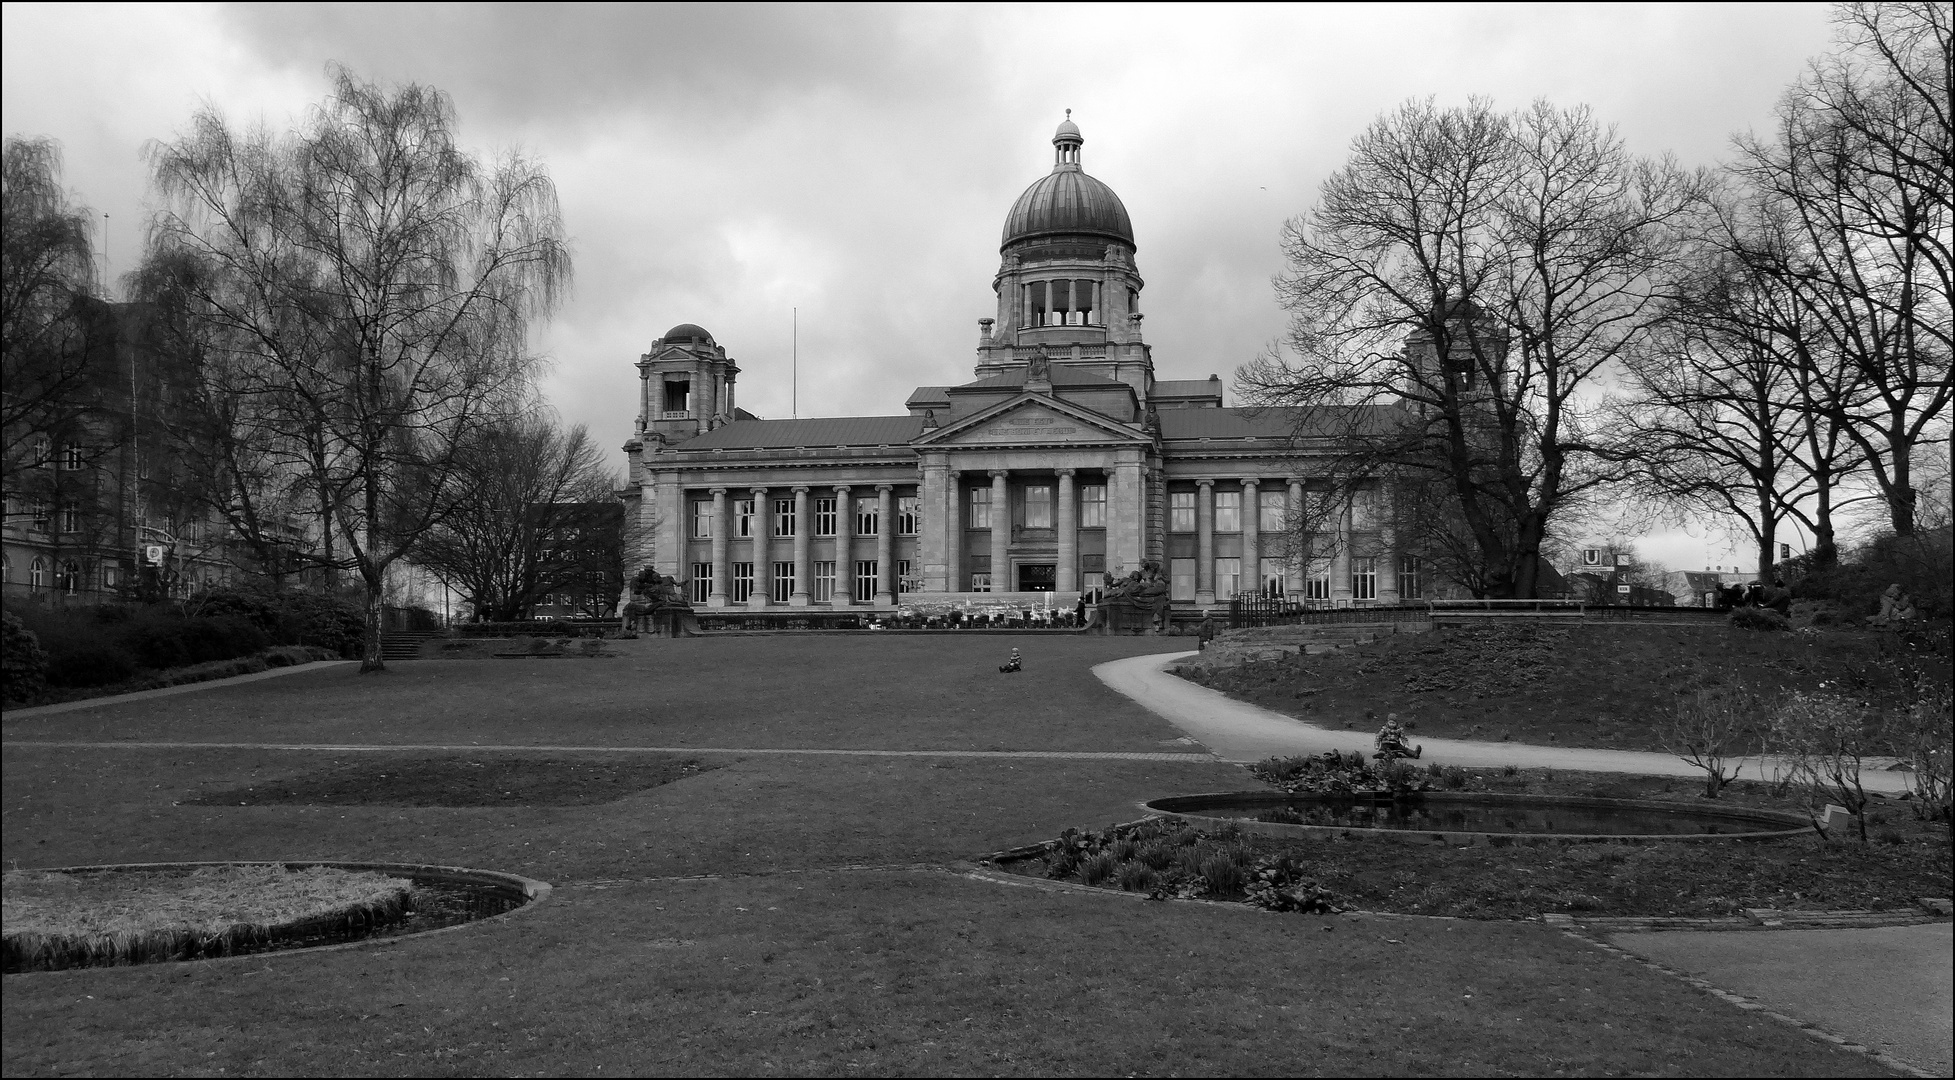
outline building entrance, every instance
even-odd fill
[[[1056,586],[1056,564],[1020,564],[1017,568],[1018,580],[1017,587],[1018,591],[1033,592],[1047,592],[1054,591]]]

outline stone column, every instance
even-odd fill
[[[1292,551],[1286,570],[1286,591],[1289,597],[1298,599],[1303,591],[1303,577],[1306,572],[1309,552],[1304,536],[1296,529],[1289,526],[1303,521],[1303,498],[1304,488],[1301,479],[1292,479],[1288,486],[1288,501],[1286,517],[1286,535]]]
[[[917,535],[913,569],[920,591],[940,593],[947,590],[947,567],[945,561],[944,513],[946,482],[945,455],[941,452],[929,452],[922,455],[920,478],[916,500],[916,525]]]
[[[894,553],[894,509],[893,486],[888,484],[877,484],[878,499],[877,584],[874,603],[879,606],[893,606],[896,600]]]
[[[728,605],[730,537],[729,501],[726,487],[715,487],[710,490],[713,497],[711,558],[712,562],[711,583],[707,606],[711,608],[722,608]]]
[[[835,606],[849,606],[852,602],[854,584],[852,540],[854,521],[850,486],[837,486],[834,490],[837,512],[835,544],[836,582],[831,602]]]
[[[1197,575],[1195,603],[1200,606],[1213,605],[1215,599],[1213,524],[1213,481],[1202,480],[1197,482]]]
[[[810,604],[810,534],[813,527],[809,517],[810,503],[808,485],[798,485],[793,488],[795,511],[795,531],[793,543],[793,556],[795,568],[795,578],[790,597],[790,606],[805,607]]]
[[[991,588],[994,593],[1008,591],[1009,564],[1008,551],[1010,536],[1010,513],[1008,499],[1008,470],[992,470],[991,541],[990,564]]]
[[[1331,597],[1333,606],[1349,607],[1352,603],[1352,592],[1350,576],[1351,564],[1351,536],[1349,507],[1338,509],[1335,526],[1336,546],[1330,571],[1331,583]]]
[[[1242,481],[1241,562],[1243,568],[1239,583],[1246,581],[1252,584],[1252,593],[1260,596],[1262,584],[1260,572],[1260,524],[1259,479],[1249,478]]]
[[[754,503],[755,525],[752,547],[752,558],[754,569],[754,585],[748,603],[751,608],[764,608],[768,606],[771,598],[771,561],[769,549],[769,535],[771,531],[771,507],[769,503],[769,490],[764,487],[755,487],[750,493]]]
[[[1057,555],[1058,563],[1055,588],[1060,593],[1078,592],[1078,575],[1077,510],[1075,502],[1074,469],[1059,469],[1058,474],[1057,493],[1058,503],[1056,523],[1057,527]]]
[[[961,473],[957,470],[947,470],[945,485],[945,506],[940,516],[945,528],[944,547],[946,565],[945,590],[952,593],[965,591],[967,583],[962,559],[963,555],[964,516],[962,506]]]
[[[1116,574],[1122,577],[1141,568],[1147,548],[1148,518],[1151,511],[1148,486],[1145,482],[1143,465],[1137,454],[1122,451],[1109,471],[1108,512],[1106,568],[1110,578]]]

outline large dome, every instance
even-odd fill
[[[686,340],[702,341],[710,345],[716,344],[711,334],[698,325],[689,323],[682,323],[668,330],[661,340],[668,342],[674,342]]]
[[[1129,216],[1119,197],[1104,183],[1084,173],[1080,164],[1080,149],[1084,139],[1069,118],[1061,124],[1053,139],[1057,152],[1053,171],[1027,188],[1015,202],[1005,224],[1001,246],[1008,247],[1016,242],[1047,237],[1086,236],[1120,241],[1132,247],[1135,241]]]
[[[1129,216],[1121,200],[1106,184],[1075,168],[1062,167],[1031,185],[1015,202],[1004,226],[1002,244],[1007,246],[1017,241],[1054,235],[1092,235],[1134,244],[1134,236]]]

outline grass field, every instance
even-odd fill
[[[1877,676],[1866,686],[1858,681],[1881,656],[1884,635],[1850,630],[1798,635],[1737,631],[1721,623],[1701,626],[1614,625],[1442,627],[1428,634],[1381,637],[1377,642],[1326,653],[1192,674],[1196,682],[1317,725],[1372,730],[1394,712],[1420,736],[1628,750],[1661,750],[1653,731],[1656,721],[1673,713],[1679,699],[1701,689],[1742,684],[1769,693],[1832,687],[1879,699],[1895,689]],[[1946,659],[1924,661],[1945,679]]]
[[[336,670],[4,724],[3,856],[12,867],[233,858],[435,862],[507,870],[556,883],[551,901],[514,917],[376,948],[9,977],[1,1006],[6,1074],[132,1073],[425,1075],[649,1072],[856,1075],[1009,1073],[1881,1075],[1877,1066],[1531,923],[1299,916],[1002,886],[955,873],[971,855],[1138,816],[1137,803],[1160,795],[1253,786],[1242,771],[1193,754],[1174,760],[702,753],[672,756],[500,751],[373,751],[116,747],[131,740],[1142,752],[1182,750],[1177,731],[1097,684],[1091,664],[1151,647],[1142,641],[1025,639],[1026,674],[997,675],[1006,639],[804,638],[645,641],[616,661],[420,661],[368,680]],[[542,780],[497,798],[449,776],[470,764],[535,779],[513,760],[555,762],[588,797],[556,797]],[[350,799],[340,778],[363,768],[377,778]],[[31,747],[48,738],[100,741],[101,748]],[[411,777],[419,806],[377,779]]]

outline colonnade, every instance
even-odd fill
[[[731,556],[735,517],[730,491],[745,490],[753,504],[751,535],[741,538],[751,542],[754,580],[745,604],[753,609],[772,606],[772,568],[777,543],[790,545],[794,576],[787,606],[802,607],[812,604],[812,550],[817,536],[811,512],[811,485],[792,485],[794,528],[792,536],[774,536],[773,500],[778,489],[766,486],[746,488],[712,487],[711,581],[707,601],[709,608],[732,605]],[[836,525],[833,535],[836,575],[828,603],[840,607],[854,605],[855,565],[860,543],[869,536],[857,533],[853,485],[833,485]],[[882,607],[893,606],[897,592],[895,557],[895,484],[876,484],[876,530],[874,536],[876,575],[871,604]]]

